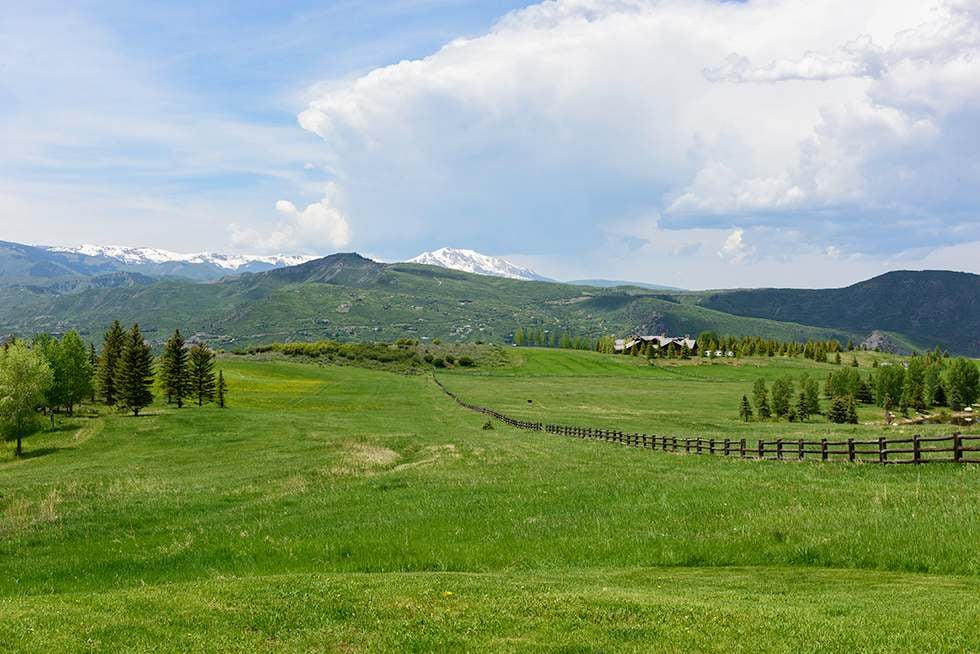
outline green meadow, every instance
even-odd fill
[[[9,442],[0,453],[0,641],[4,652],[408,651],[626,652],[964,652],[980,650],[980,467],[939,465],[917,467],[747,461],[666,454],[511,429],[460,408],[440,391],[431,376],[249,356],[226,356],[218,361],[229,383],[229,408],[154,405],[138,418],[91,409],[25,441],[26,457],[16,460]],[[880,434],[913,429],[878,425],[880,409],[861,408],[862,425],[739,423],[736,403],[757,377],[809,371],[820,379],[835,366],[775,358],[714,364],[647,366],[634,359],[579,352],[514,348],[475,368],[439,371],[441,381],[463,397],[526,418],[677,435]],[[948,427],[922,425],[914,432],[948,431]]]

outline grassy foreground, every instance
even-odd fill
[[[428,378],[352,368],[235,358],[221,361],[231,388],[232,409],[156,407],[141,419],[114,415],[65,421],[59,430],[27,440],[28,459],[13,460],[9,449],[0,454],[0,639],[5,651],[709,651],[972,651],[980,647],[980,503],[980,469],[940,465],[918,468],[751,462],[667,455],[507,429],[482,430],[483,417],[460,410]],[[505,403],[519,371],[446,375],[448,384],[481,386]],[[588,355],[557,352],[599,389],[610,382]]]

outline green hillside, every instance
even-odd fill
[[[980,275],[945,271],[895,271],[845,288],[816,290],[796,289],[761,289],[728,291],[706,294],[701,302],[702,306],[737,315],[801,323],[866,334],[874,329],[899,333],[922,347],[939,347],[971,356],[980,356]]]
[[[463,410],[443,394],[429,376],[228,356],[218,360],[230,385],[230,409],[153,406],[139,419],[91,408],[26,441],[25,458],[15,461],[9,442],[0,449],[0,641],[5,652],[162,652],[600,651],[969,652],[980,642],[977,469],[965,466],[884,466],[746,461],[666,454],[484,425],[486,417]],[[691,366],[690,374],[669,374],[619,358],[569,352],[522,350],[496,371],[445,373],[446,382],[474,394],[481,387],[499,403],[523,402],[528,380],[538,378],[550,412],[578,411],[582,396],[563,397],[577,385],[621,411],[593,417],[614,427],[639,397],[617,403],[623,380],[653,392],[657,405],[675,401],[695,425],[698,415],[735,425],[734,407],[716,408],[713,398],[742,372],[722,365]],[[814,364],[792,360],[780,364],[806,371]]]
[[[347,340],[392,340],[403,336],[433,339],[507,341],[518,327],[532,326],[584,336],[664,331],[695,335],[706,328],[734,335],[762,335],[783,340],[845,339],[858,336],[852,332],[735,316],[693,304],[680,303],[670,296],[636,288],[593,288],[545,282],[516,281],[412,264],[380,264],[353,254],[340,254],[289,268],[231,278],[213,283],[197,283],[173,279],[132,286],[91,288],[68,294],[39,293],[23,286],[0,292],[0,333],[26,334],[75,328],[91,340],[113,319],[140,323],[149,337],[159,343],[175,326],[227,347],[275,341],[330,339]]]

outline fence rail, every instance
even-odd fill
[[[469,403],[461,399],[434,376],[435,381],[442,391],[462,407],[485,415],[516,428],[584,439],[590,439],[667,452],[732,457],[747,459],[797,461],[813,460],[828,461],[832,460],[881,464],[915,464],[938,463],[980,464],[980,435],[965,435],[958,433],[940,436],[920,436],[859,440],[851,438],[844,441],[793,439],[760,439],[750,445],[745,438],[729,439],[682,438],[641,433],[517,420],[490,408]]]

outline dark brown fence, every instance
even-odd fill
[[[459,405],[520,429],[544,432],[577,438],[597,440],[660,451],[766,460],[802,461],[807,460],[860,462],[882,464],[906,464],[947,463],[980,464],[980,435],[969,436],[958,433],[942,436],[894,438],[881,437],[869,440],[848,439],[844,441],[793,439],[760,439],[750,445],[745,438],[732,439],[681,438],[585,427],[530,422],[514,419],[492,409],[465,402],[435,378],[436,384]]]

